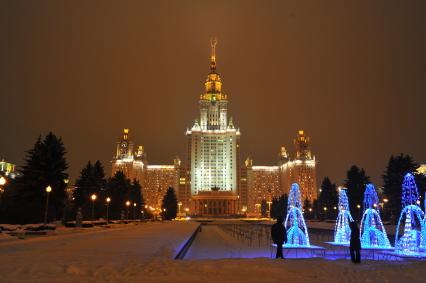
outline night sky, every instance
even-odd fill
[[[330,176],[334,182],[341,183],[350,165],[359,164],[380,186],[382,173],[391,154],[408,153],[421,163],[426,163],[425,141],[426,71],[426,1],[316,1],[193,1],[0,1],[0,66],[1,126],[0,153],[6,160],[21,165],[24,151],[32,147],[38,135],[51,131],[62,137],[68,152],[71,178],[75,179],[87,161],[99,159],[104,163],[108,175],[116,141],[124,127],[129,127],[135,144],[144,144],[150,164],[170,164],[176,155],[186,159],[186,144],[185,131],[198,116],[198,102],[209,69],[210,37],[217,37],[217,69],[222,78],[224,90],[230,101],[230,114],[241,131],[241,159],[252,156],[255,165],[275,165],[279,147],[284,144],[293,155],[293,141],[298,129],[304,129],[311,138],[313,151],[318,160],[319,185],[323,176]]]

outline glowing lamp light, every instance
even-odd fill
[[[127,201],[126,204],[126,206],[130,206],[130,201]]]
[[[92,194],[91,196],[91,200],[94,201],[98,198],[97,197],[96,194]]]
[[[6,177],[5,179],[2,175],[0,178],[0,186],[4,186],[5,185],[7,181],[6,182]]]
[[[136,207],[138,205],[135,203],[133,203],[133,206]]]
[[[46,192],[49,193],[52,191],[52,187],[50,185],[46,187]]]
[[[109,197],[108,198],[107,196],[106,201],[108,204],[111,200],[111,198]]]

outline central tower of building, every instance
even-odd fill
[[[226,94],[222,92],[222,84],[220,76],[216,71],[216,40],[211,40],[211,55],[210,70],[205,83],[205,90],[199,99],[200,118],[196,119],[191,129],[187,130],[188,144],[188,159],[190,179],[190,188],[194,208],[197,214],[202,215],[220,215],[237,214],[237,208],[239,178],[238,174],[239,170],[239,143],[240,131],[233,126],[232,118],[228,118],[228,99]]]

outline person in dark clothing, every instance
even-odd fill
[[[350,249],[350,253],[352,262],[355,263],[361,263],[361,257],[360,252],[361,248],[360,235],[357,223],[353,221],[349,224],[351,230]]]
[[[283,244],[287,242],[287,234],[285,228],[283,224],[283,217],[278,216],[276,222],[272,227],[271,230],[271,235],[273,243],[277,245],[276,259],[277,258],[285,259],[284,258],[282,248]]]

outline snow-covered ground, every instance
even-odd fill
[[[110,229],[83,230],[79,232],[21,240],[0,241],[0,282],[186,282],[290,282],[424,282],[426,277],[426,261],[365,261],[360,265],[355,265],[346,259],[332,260],[319,258],[311,259],[295,259],[277,260],[269,258],[270,252],[263,243],[240,238],[219,226],[207,225],[202,228],[184,260],[173,260],[173,257],[198,226],[196,222],[177,221],[160,223],[144,223],[140,225],[125,225]],[[261,241],[268,241],[265,237]]]
[[[61,281],[65,279],[99,277],[108,280],[110,271],[114,273],[129,266],[140,265],[144,266],[154,260],[171,260],[198,226],[198,223],[190,222],[168,222],[158,223],[146,223],[139,225],[126,225],[122,228],[103,230],[96,229],[92,231],[84,230],[80,233],[65,234],[21,240],[7,241],[0,242],[0,282],[22,281],[41,282]],[[125,277],[129,274],[121,274]]]

